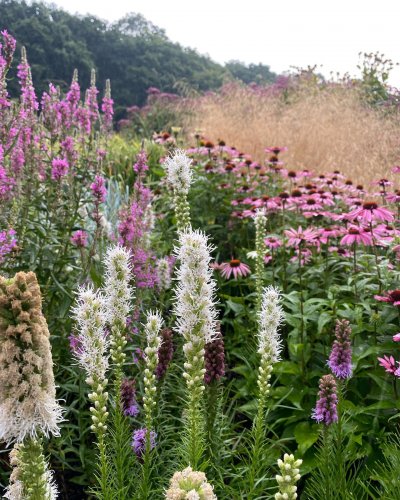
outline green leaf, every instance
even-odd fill
[[[295,439],[298,444],[300,453],[304,453],[318,440],[320,433],[320,426],[317,424],[311,424],[308,422],[300,422],[295,428],[294,433]]]

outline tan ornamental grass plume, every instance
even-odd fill
[[[21,442],[26,438],[35,438],[41,435],[59,435],[58,423],[62,420],[62,410],[55,399],[56,395],[49,332],[46,320],[42,312],[42,302],[40,289],[35,274],[31,272],[18,272],[12,280],[0,276],[0,439],[8,442]]]
[[[286,102],[278,95],[257,92],[249,87],[231,83],[224,92],[208,94],[191,102],[189,129],[193,135],[197,129],[207,138],[213,141],[224,140],[226,144],[252,156],[253,160],[263,162],[266,157],[264,148],[270,146],[287,146],[289,151],[280,155],[287,168],[297,170],[305,168],[320,173],[338,170],[355,182],[365,184],[365,188],[370,188],[371,181],[381,178],[395,179],[390,169],[400,162],[400,115],[385,113],[383,109],[373,108],[367,105],[361,97],[358,89],[344,84],[328,85],[322,88],[314,86],[301,88],[291,94]]]

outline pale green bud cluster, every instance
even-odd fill
[[[22,443],[16,444],[10,454],[10,462],[13,468],[10,478],[10,483],[6,490],[4,497],[10,500],[26,500],[30,499],[51,500],[55,500],[58,495],[57,488],[53,480],[53,473],[48,469],[48,465],[43,454],[42,444],[40,440],[28,438]]]
[[[158,353],[161,343],[160,331],[162,327],[163,321],[160,314],[157,312],[149,312],[147,316],[147,321],[145,327],[145,331],[147,343],[145,350],[145,359],[146,367],[144,373],[144,385],[145,393],[143,399],[143,404],[146,417],[146,426],[149,430],[152,428],[153,410],[156,405],[156,393],[157,389],[155,372],[158,362]]]
[[[276,479],[279,488],[279,492],[275,494],[275,500],[293,500],[297,498],[297,488],[296,483],[301,477],[299,468],[302,463],[302,459],[295,460],[294,455],[285,454],[282,461],[280,458],[277,463],[281,473],[280,475],[276,475]]]
[[[107,410],[108,392],[106,392],[106,388],[108,381],[107,379],[102,380],[96,379],[97,380],[90,379],[86,380],[92,390],[88,395],[91,405],[90,409],[92,422],[91,429],[97,436],[104,436],[107,430],[106,420],[109,414]]]
[[[257,311],[259,311],[261,307],[262,295],[263,283],[264,263],[265,249],[266,249],[264,241],[266,237],[266,224],[267,220],[264,210],[257,210],[254,219],[256,234],[255,247],[256,245],[256,281],[257,303]]]

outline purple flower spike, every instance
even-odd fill
[[[335,378],[331,375],[325,375],[320,379],[319,386],[319,392],[318,394],[319,398],[316,404],[316,407],[313,411],[312,418],[316,420],[319,423],[323,423],[326,425],[330,425],[338,421],[337,406],[338,400],[336,390],[336,383]]]
[[[135,453],[140,460],[145,452],[146,446],[146,436],[148,432],[146,428],[142,428],[134,431],[133,436],[132,446]],[[150,449],[152,450],[156,445],[156,439],[157,435],[154,431],[150,431]]]
[[[332,350],[328,361],[328,365],[334,375],[338,378],[345,379],[351,377],[352,373],[352,364],[351,329],[349,321],[345,320],[337,320],[335,330],[336,339],[333,344]]]
[[[134,380],[130,380],[126,378],[122,381],[121,388],[121,397],[124,415],[127,416],[131,416],[136,417],[139,413],[139,407],[136,401],[136,397],[135,382]]]

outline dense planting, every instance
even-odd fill
[[[399,498],[397,481],[400,461],[398,425],[399,331],[399,210],[400,196],[394,183],[384,178],[364,187],[337,171],[326,173],[285,169],[285,145],[266,147],[262,162],[221,141],[214,143],[197,133],[188,144],[178,134],[159,134],[154,141],[128,140],[112,133],[113,103],[109,81],[99,99],[94,71],[90,88],[83,95],[76,73],[65,96],[52,84],[38,103],[25,51],[16,71],[21,93],[19,101],[9,98],[7,86],[16,41],[4,30],[0,55],[0,376],[0,437],[2,441],[2,484],[7,498],[202,499],[293,499]],[[395,179],[400,167],[394,166],[391,173]]]

